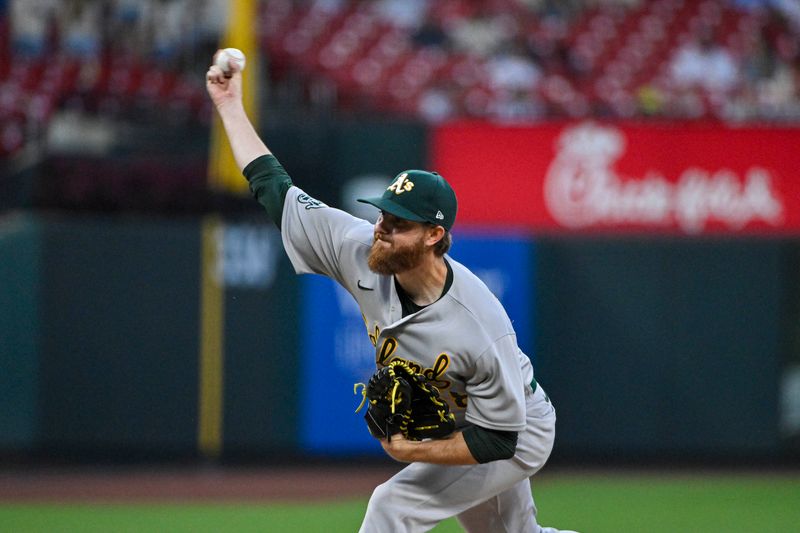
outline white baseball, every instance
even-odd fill
[[[234,48],[225,48],[216,54],[215,64],[226,74],[230,73],[230,62],[234,61],[238,63],[240,72],[244,70],[246,62],[245,56],[241,50]]]

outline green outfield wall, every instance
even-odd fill
[[[38,429],[37,422],[40,369],[39,358],[41,337],[40,304],[41,254],[40,226],[34,217],[14,214],[0,218],[0,449],[11,451],[29,450],[37,444]]]
[[[197,391],[199,234],[196,222],[161,222],[154,220],[99,217],[61,217],[45,219],[43,249],[41,417],[42,446],[47,450],[65,449],[79,452],[117,450],[124,452],[161,451],[166,453],[191,450],[196,434]]]
[[[779,429],[781,406],[781,376],[791,352],[787,342],[787,306],[796,280],[791,251],[798,243],[769,239],[716,239],[573,238],[540,240],[538,247],[538,280],[535,296],[538,302],[538,374],[554,399],[559,412],[557,452],[572,456],[610,457],[720,455],[768,455],[781,450],[783,438]]]
[[[297,449],[303,380],[299,345],[312,324],[302,323],[300,284],[285,256],[278,231],[261,217],[239,219],[171,218],[132,216],[8,215],[0,224],[0,452],[116,458],[275,457]],[[537,376],[557,406],[559,421],[555,458],[572,459],[710,457],[782,457],[797,447],[797,400],[791,375],[798,366],[800,242],[792,239],[722,238],[549,238],[531,238],[534,254],[532,304]],[[340,390],[318,390],[320,406],[329,395],[348,393]]]
[[[215,455],[231,452],[259,453],[290,449],[296,439],[296,392],[299,379],[295,360],[298,338],[296,280],[281,249],[278,231],[264,221],[223,221],[211,237],[217,260],[204,263],[201,255],[203,219],[65,216],[9,217],[0,224],[0,450],[50,455],[105,456],[120,458],[200,456],[200,413],[208,402],[222,432]],[[204,313],[220,316],[223,344],[214,355],[221,362],[220,399],[210,402],[201,394],[200,317]],[[218,310],[201,308],[200,273],[206,267],[218,277],[222,298]]]

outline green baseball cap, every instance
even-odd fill
[[[427,222],[441,226],[449,231],[454,224],[457,210],[457,201],[454,191],[444,178],[439,173],[420,170],[406,170],[395,177],[382,196],[374,198],[358,198],[359,202],[370,204],[381,210],[401,218],[418,222]]]

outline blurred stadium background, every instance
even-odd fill
[[[403,168],[435,168],[454,183],[461,205],[452,256],[473,268],[502,300],[560,416],[556,447],[535,494],[547,521],[584,531],[798,531],[800,486],[800,3],[796,0],[64,0],[0,0],[0,530],[17,531],[199,530],[352,531],[357,527],[370,487],[396,469],[366,432],[350,390],[373,366],[362,321],[350,298],[323,278],[294,276],[279,241],[235,169],[205,93],[204,73],[217,47],[236,46],[247,53],[247,105],[260,132],[300,187],[325,202],[370,219],[352,198],[378,190]],[[127,497],[142,501],[206,503],[168,508],[88,506]],[[211,502],[247,501],[221,518],[210,517]],[[351,507],[331,508],[335,495]],[[335,487],[318,494],[323,478]]]

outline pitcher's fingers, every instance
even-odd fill
[[[228,63],[230,71],[226,73],[226,77],[230,78],[234,75],[242,72],[241,63],[237,60],[232,58]]]
[[[208,70],[206,76],[208,82],[213,83],[222,83],[226,81],[226,77],[223,72],[221,68],[215,65],[211,65]]]

